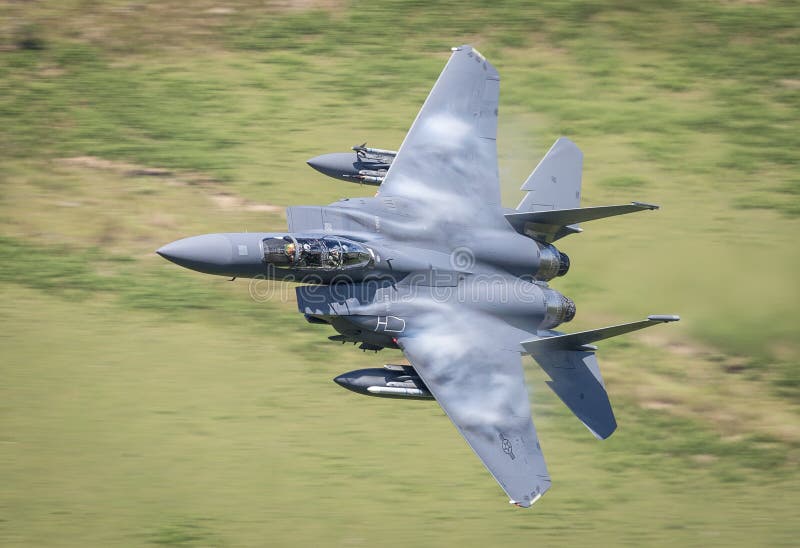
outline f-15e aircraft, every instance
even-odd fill
[[[156,251],[174,263],[200,272],[232,277],[266,278],[296,282],[297,307],[309,322],[328,324],[338,333],[331,340],[358,343],[363,350],[400,349],[411,365],[392,365],[340,374],[334,381],[354,391],[379,397],[435,399],[516,506],[529,507],[550,488],[551,481],[532,419],[522,363],[522,355],[530,355],[550,376],[549,386],[596,438],[606,439],[617,426],[596,358],[596,341],[680,318],[670,315],[652,315],[642,321],[568,334],[554,330],[576,314],[574,302],[548,285],[549,280],[567,274],[571,261],[552,244],[567,235],[581,232],[578,223],[657,207],[640,203],[580,209],[582,153],[568,138],[558,139],[521,187],[527,193],[515,210],[504,209],[500,202],[496,139],[500,79],[494,67],[472,46],[456,47],[398,151],[362,151],[366,156],[390,158],[375,197],[344,199],[327,206],[288,207],[288,232],[208,234],[181,239]]]

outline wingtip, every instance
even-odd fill
[[[651,321],[658,322],[674,322],[680,320],[680,315],[649,315],[647,319]]]
[[[644,209],[651,210],[656,210],[660,209],[660,205],[653,204],[642,202],[634,201],[630,203],[636,207],[640,207]]]
[[[521,501],[509,500],[509,504],[522,508],[529,508],[541,498],[542,494],[540,493],[533,498],[529,501]]]
[[[487,71],[487,78],[499,80],[499,74],[497,70],[487,58],[474,46],[467,44],[462,44],[464,45],[451,47],[450,49],[452,53],[451,57],[460,56],[458,57],[465,56],[471,58],[483,65],[484,71]]]
[[[569,138],[565,136],[561,136],[555,141],[553,146],[557,144],[575,146],[573,147],[578,148],[576,144]]]

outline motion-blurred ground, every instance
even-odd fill
[[[436,2],[202,1],[0,2],[0,543],[4,546],[219,545],[528,545],[574,544],[789,545],[800,535],[798,287],[800,208],[800,10],[795,2]],[[652,200],[662,211],[590,223],[560,246],[574,259],[571,273],[555,285],[579,304],[571,330],[640,318],[649,313],[681,313],[682,323],[602,345],[601,360],[620,426],[609,441],[598,443],[543,385],[544,375],[528,360],[535,418],[555,486],[530,512],[507,507],[501,492],[435,404],[359,398],[329,381],[342,371],[399,360],[399,353],[366,354],[328,342],[329,328],[308,325],[296,311],[290,286],[266,303],[250,299],[247,280],[229,282],[185,271],[154,256],[154,248],[180,237],[207,232],[282,229],[284,205],[321,204],[374,191],[325,178],[306,167],[303,160],[368,140],[374,146],[396,149],[449,54],[448,47],[471,42],[493,61],[503,77],[499,137],[504,198],[513,207],[525,176],[559,135],[569,135],[585,152],[584,206]]]

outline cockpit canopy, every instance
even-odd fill
[[[288,234],[282,237],[267,238],[263,240],[264,259],[266,263],[277,267],[298,269],[343,270],[366,267],[372,264],[373,255],[366,247],[359,243],[337,236],[304,236]]]

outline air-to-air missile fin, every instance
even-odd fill
[[[391,159],[397,155],[397,151],[385,149],[366,147],[366,141],[365,143],[351,147],[352,150],[359,154],[377,157],[384,159],[391,163]]]
[[[515,230],[532,238],[550,243],[570,234],[582,232],[577,223],[641,211],[659,209],[659,206],[640,202],[633,202],[629,204],[581,208],[549,210],[526,212],[506,213],[505,217]]]
[[[591,343],[661,323],[678,321],[680,317],[672,315],[651,315],[646,320],[569,334],[561,334],[522,342],[523,347],[552,379],[547,384],[584,425],[599,439],[607,439],[615,430],[617,425],[594,351],[597,349]]]

